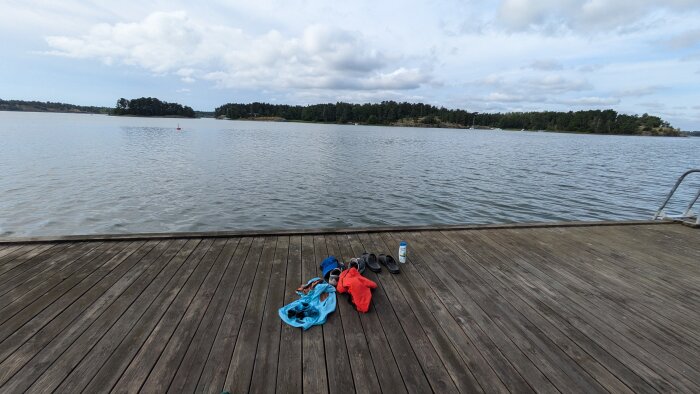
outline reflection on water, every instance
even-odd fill
[[[124,118],[90,115],[0,112],[0,235],[30,235],[328,227],[389,225],[521,222],[564,220],[649,219],[677,177],[686,169],[700,167],[700,138],[663,138],[579,135],[521,132],[396,128],[359,126],[168,119]],[[671,210],[680,211],[700,185],[699,176],[680,192]]]

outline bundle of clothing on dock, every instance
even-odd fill
[[[399,267],[391,256],[382,254],[378,257],[371,253],[364,253],[361,257],[351,259],[348,264],[341,262],[334,256],[329,256],[320,263],[322,277],[316,277],[309,280],[296,289],[298,299],[280,308],[278,312],[281,319],[286,323],[295,327],[300,327],[306,330],[315,325],[320,325],[325,323],[329,314],[335,311],[337,303],[336,294],[348,294],[349,300],[358,312],[367,313],[371,304],[372,290],[377,288],[377,284],[363,275],[367,267],[373,272],[380,272],[382,263],[391,273],[399,273]]]

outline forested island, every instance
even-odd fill
[[[110,112],[110,108],[93,106],[82,106],[57,102],[26,101],[20,100],[6,100],[0,99],[0,111],[15,111],[38,112],[78,113],[106,114]]]
[[[342,102],[302,106],[254,102],[249,104],[231,103],[220,106],[213,112],[195,111],[189,106],[161,101],[156,98],[142,97],[129,100],[121,97],[114,108],[76,105],[65,103],[0,99],[0,111],[19,111],[106,114],[122,116],[187,117],[211,117],[235,119],[312,122],[326,123],[384,125],[414,127],[471,128],[525,130],[609,134],[674,136],[700,136],[700,132],[682,132],[657,116],[621,114],[611,109],[561,112],[549,111],[533,112],[484,113],[438,107],[429,104],[388,101],[375,104],[354,104]]]
[[[111,111],[111,115],[124,116],[132,115],[130,116],[181,117],[195,118],[195,112],[191,107],[182,105],[177,103],[170,103],[162,101],[156,98],[146,97],[129,100],[121,97],[117,102],[116,107]]]
[[[218,118],[278,120],[335,123],[355,123],[375,125],[388,125],[421,127],[490,128],[607,134],[648,135],[681,136],[681,132],[659,117],[646,114],[634,115],[621,114],[611,109],[561,112],[548,111],[536,112],[483,113],[433,106],[429,104],[387,101],[376,104],[353,104],[341,102],[303,106],[297,105],[281,105],[255,102],[249,104],[231,103],[223,105],[215,109],[215,114]]]

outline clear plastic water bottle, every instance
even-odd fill
[[[406,263],[407,255],[407,244],[405,241],[401,241],[399,246],[399,250],[398,254],[400,263]]]

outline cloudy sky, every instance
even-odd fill
[[[0,0],[0,54],[0,98],[48,100],[87,105],[113,106],[118,97],[152,96],[206,110],[227,102],[260,101],[295,104],[342,101],[361,102],[389,100],[416,101],[476,111],[571,110],[609,107],[625,113],[647,113],[659,115],[681,129],[700,131],[700,0],[564,0],[318,1],[314,0],[256,1],[217,0],[204,2],[172,0],[154,1]]]

